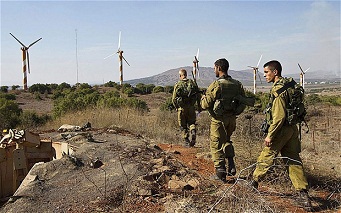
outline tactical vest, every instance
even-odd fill
[[[277,85],[281,85],[283,86],[275,91],[271,91],[269,99],[269,102],[265,110],[267,124],[268,122],[269,126],[272,122],[272,110],[271,112],[273,102],[275,98],[279,96],[281,93],[285,92],[287,93],[286,98],[286,110],[286,124],[293,125],[297,124],[298,123],[305,122],[304,117],[306,114],[306,110],[303,102],[304,94],[304,89],[300,86],[291,78],[282,78],[278,83],[277,81]]]
[[[177,99],[177,104],[181,107],[185,106],[186,105],[194,105],[196,101],[199,89],[198,88],[198,87],[194,81],[190,79],[186,79],[188,80],[182,80],[177,83],[177,89],[176,93]]]
[[[240,105],[239,102],[237,105],[234,98],[239,95],[241,95],[241,90],[240,92],[241,84],[239,81],[233,79],[229,76],[226,78],[222,78],[217,80],[217,81],[219,85],[219,90],[218,95],[213,107],[213,111],[217,116],[221,116],[225,114],[232,114],[230,115],[237,114],[241,114],[240,109],[237,113],[236,110]],[[244,107],[242,110],[245,108],[245,104]]]

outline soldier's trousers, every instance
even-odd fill
[[[300,190],[307,189],[308,183],[306,177],[304,173],[301,159],[299,155],[301,150],[300,143],[298,136],[298,130],[296,126],[283,126],[278,134],[272,141],[272,145],[269,147],[265,147],[258,158],[256,168],[253,174],[253,180],[259,181],[262,179],[273,164],[274,158],[278,156],[280,152],[285,163],[289,167],[287,167],[290,179],[295,189],[299,191]]]
[[[214,167],[217,168],[221,167],[225,167],[225,158],[231,157],[235,157],[234,148],[231,141],[230,140],[231,134],[235,131],[236,127],[236,116],[232,115],[234,116],[227,116],[220,119],[216,119],[212,117],[211,121],[210,130],[210,150],[211,148],[212,159],[214,163]]]
[[[181,129],[182,133],[182,137],[185,139],[189,137],[189,131],[194,129],[195,131],[196,129],[196,118],[195,107],[193,106],[186,106],[177,109],[178,113],[178,123]]]

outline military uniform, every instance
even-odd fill
[[[280,152],[282,157],[287,157],[293,160],[285,159],[285,163],[289,165],[288,170],[291,181],[296,190],[306,190],[308,186],[307,180],[304,174],[301,158],[300,158],[299,154],[301,150],[297,125],[289,125],[286,120],[286,105],[289,101],[289,97],[287,93],[283,92],[278,95],[276,91],[284,86],[286,79],[281,77],[273,85],[270,94],[270,103],[272,106],[267,111],[266,116],[269,127],[267,137],[271,139],[271,145],[263,149],[257,161],[257,166],[253,174],[253,179],[257,182],[264,177],[266,173],[273,164],[274,159]]]
[[[228,75],[223,75],[211,84],[208,88],[205,95],[201,99],[201,106],[203,110],[207,109],[211,116],[210,135],[210,146],[212,157],[213,162],[216,169],[221,168],[225,169],[225,158],[233,158],[235,155],[234,148],[230,140],[231,134],[235,131],[236,127],[236,116],[233,109],[232,104],[233,98],[239,95],[245,96],[245,92],[242,85],[239,81],[233,79]],[[217,115],[214,110],[214,106],[217,100],[220,100],[222,105],[223,111],[222,115]]]
[[[199,89],[197,85],[194,81],[190,79],[184,78],[176,83],[174,87],[172,98],[173,105],[177,108],[178,116],[178,123],[182,132],[182,136],[186,143],[190,143],[189,138],[189,132],[191,132],[192,140],[191,146],[193,146],[195,142],[196,132],[196,121],[195,104],[200,98]],[[188,88],[188,84],[192,84],[192,91],[183,91]],[[191,93],[192,94],[188,94],[188,92]],[[190,144],[185,144],[188,145]]]

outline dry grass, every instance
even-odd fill
[[[206,209],[213,208],[211,212],[276,212],[289,211],[285,206],[293,205],[293,188],[286,171],[286,166],[279,159],[273,167],[272,171],[262,183],[262,192],[252,190],[244,180],[250,180],[254,167],[249,165],[254,164],[263,146],[264,135],[260,134],[259,127],[264,115],[251,113],[252,119],[245,118],[247,113],[243,113],[237,120],[237,128],[232,137],[235,148],[237,169],[248,168],[239,173],[240,178],[229,188],[216,188],[213,196],[211,191],[199,196],[209,196],[211,200],[207,205]],[[310,193],[314,196],[321,190],[333,193],[327,203],[319,206],[323,206],[320,210],[337,209],[341,204],[339,187],[339,182],[341,178],[340,141],[340,125],[341,119],[334,115],[339,115],[341,111],[340,107],[325,108],[321,108],[322,113],[318,116],[309,118],[310,133],[302,135],[302,151],[301,156],[312,188]],[[46,125],[43,129],[56,129],[63,124],[71,124],[81,126],[87,122],[91,123],[93,128],[107,128],[118,127],[154,140],[158,143],[179,144],[181,139],[177,120],[176,112],[153,110],[149,112],[141,112],[130,108],[116,109],[100,109],[87,109],[81,112],[71,113]],[[209,133],[210,117],[205,111],[197,116],[199,143],[198,152],[209,152]],[[198,210],[198,204],[193,205],[193,199],[199,199],[194,196],[190,198],[186,198],[183,203],[176,201],[174,209],[187,209],[194,212]],[[284,204],[282,199],[277,201],[273,198],[287,197],[290,201]],[[217,200],[221,201],[214,206]],[[320,201],[315,200],[315,205]],[[294,212],[298,209],[293,208]]]

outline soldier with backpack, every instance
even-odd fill
[[[288,171],[291,182],[299,194],[298,200],[303,207],[307,209],[311,209],[311,203],[308,196],[308,183],[304,173],[301,159],[299,155],[301,150],[299,136],[299,131],[297,125],[296,125],[300,117],[304,116],[305,109],[300,103],[295,104],[293,100],[297,99],[294,95],[296,91],[300,91],[297,87],[296,83],[291,79],[285,78],[281,76],[282,68],[280,62],[273,60],[264,64],[264,75],[268,83],[271,82],[273,83],[270,93],[270,100],[266,110],[266,121],[262,126],[262,128],[267,135],[264,141],[264,147],[257,160],[257,165],[255,170],[253,173],[253,179],[251,184],[254,188],[258,188],[258,182],[262,180],[272,165],[276,156],[280,153],[288,167]]]
[[[236,170],[234,160],[235,152],[230,138],[236,127],[236,115],[240,114],[245,109],[245,105],[240,103],[242,102],[237,100],[237,98],[241,99],[245,99],[245,92],[241,83],[228,75],[229,63],[225,58],[217,60],[214,64],[214,68],[215,74],[218,79],[213,82],[207,89],[205,95],[202,96],[201,101],[201,106],[203,110],[208,110],[211,116],[210,133],[210,146],[212,158],[214,165],[216,174],[215,178],[219,179],[224,182],[226,182],[226,175],[232,176],[236,174]],[[226,158],[228,161],[228,168],[226,172]]]
[[[200,92],[198,87],[196,83],[191,79],[187,79],[187,72],[184,68],[179,71],[179,76],[180,80],[175,84],[173,92],[172,100],[173,104],[177,110],[178,114],[178,121],[180,128],[182,132],[182,136],[185,142],[185,147],[193,147],[196,142],[196,123],[195,102],[200,103]],[[200,104],[197,110],[201,111]]]

